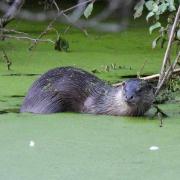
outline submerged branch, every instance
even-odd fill
[[[11,70],[11,68],[10,68],[12,64],[11,60],[9,58],[4,49],[2,49],[2,51],[5,64],[6,63],[8,70]]]

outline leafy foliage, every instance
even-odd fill
[[[63,51],[67,52],[69,48],[69,44],[68,41],[60,37],[59,37],[55,43],[55,50],[62,51]]]
[[[171,79],[167,85],[167,88],[162,90],[160,94],[156,97],[155,102],[157,104],[162,104],[168,102],[172,102],[176,101],[176,96],[180,91],[180,81],[178,75],[177,77],[175,76],[174,75],[173,79]]]
[[[164,43],[168,40],[169,36],[172,27],[173,21],[174,23],[175,14],[177,7],[175,7],[179,5],[179,1],[169,0],[150,0],[144,1],[146,0],[140,0],[136,5],[134,8],[135,12],[134,14],[134,18],[137,18],[141,16],[143,11],[146,8],[148,10],[148,14],[146,16],[146,21],[151,23],[150,24],[149,30],[150,34],[156,29],[159,29],[159,33],[160,35],[155,38],[152,43],[152,48],[154,48],[156,47],[158,42],[162,43],[161,44],[161,47],[163,47]],[[176,28],[176,33],[174,39],[175,42],[176,40],[178,45],[179,44],[180,38],[180,22]],[[163,16],[167,16],[167,23],[163,27],[160,17]]]
[[[86,8],[84,12],[84,16],[87,18],[92,14],[93,8],[93,2],[89,4]]]

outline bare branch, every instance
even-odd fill
[[[158,79],[160,75],[161,74],[155,74],[148,76],[139,78],[145,80],[149,81],[154,80],[158,80]],[[178,68],[174,70],[173,73],[173,74],[177,75],[176,74],[180,75],[180,68]],[[122,82],[118,83],[116,83],[112,85],[116,87],[122,85]]]
[[[74,25],[73,22],[71,22],[69,18],[65,13],[74,8],[79,7],[82,5],[83,5],[89,2],[89,0],[88,1],[85,1],[81,2],[78,4],[72,7],[65,10],[60,10],[60,9],[55,0],[53,0],[53,3],[54,5],[57,10],[57,14],[53,19],[44,30],[38,37],[38,39],[41,39],[43,36],[47,34],[47,32],[53,29],[54,31],[53,25],[57,20],[60,15],[62,15],[68,20],[70,24],[76,26],[77,28],[77,25]],[[34,41],[30,47],[29,46],[29,50],[31,50],[37,45],[37,41]],[[56,31],[57,35],[57,39],[59,38],[59,34],[58,31]],[[91,0],[90,1],[93,1]]]
[[[33,42],[48,42],[54,44],[56,43],[52,40],[50,39],[41,39],[35,38],[37,39],[25,36],[19,36],[7,35],[3,35],[4,38],[13,38],[19,40],[27,40]]]
[[[53,11],[41,12],[32,12],[28,10],[23,9],[18,13],[16,17],[23,19],[29,20],[36,21],[54,20],[58,22],[62,22],[76,27],[82,30],[85,28],[92,28],[96,29],[94,30],[115,32],[124,30],[126,27],[127,23],[122,22],[122,21],[114,23],[106,22],[107,23],[101,22],[104,20],[109,17],[112,13],[113,11],[120,10],[117,8],[121,7],[121,11],[124,7],[125,8],[125,12],[129,12],[128,8],[130,8],[129,4],[133,4],[133,0],[122,1],[124,0],[113,0],[109,1],[109,4],[107,8],[105,8],[103,12],[101,12],[95,16],[91,19],[86,20],[82,19],[79,19],[82,14],[84,9],[88,3],[92,2],[92,0],[79,0],[79,3],[71,7],[64,10],[60,10],[60,11],[57,17],[57,12],[52,10]],[[0,9],[1,11],[5,11],[8,7],[5,3],[1,2],[0,3]],[[76,17],[74,16],[73,18],[73,14],[79,9],[80,10]],[[74,10],[75,8],[75,10],[72,14],[68,15],[66,13],[71,11]],[[57,8],[57,3],[55,5]],[[127,14],[123,15],[126,16],[126,15]]]
[[[8,23],[9,22],[14,18],[19,11],[23,5],[25,1],[26,0],[14,0],[14,1],[10,7],[6,7],[5,9],[5,13],[4,15],[0,20],[0,26],[1,28],[6,26]]]
[[[24,32],[22,32],[12,29],[0,28],[0,31],[4,33],[11,33],[20,34],[28,36],[30,35]]]
[[[82,2],[86,2],[81,6],[79,6],[76,8],[75,9],[69,16],[69,18],[70,18],[72,22],[76,22],[82,15],[85,9],[87,4],[86,0],[79,0],[78,3],[79,4],[84,3]]]
[[[166,51],[164,56],[163,63],[161,68],[159,81],[158,84],[160,83],[163,78],[164,75],[166,70],[166,66],[170,56],[171,48],[173,41],[176,27],[179,21],[180,13],[180,6],[179,6],[174,22],[171,30],[168,43]]]
[[[11,70],[11,68],[10,68],[12,64],[11,60],[9,58],[6,53],[4,49],[2,49],[4,60],[7,66],[8,70]]]
[[[172,74],[173,73],[175,68],[177,64],[180,59],[180,52],[179,52],[173,64],[170,66],[169,67],[167,71],[165,73],[162,80],[158,83],[157,89],[155,93],[157,95],[161,89],[165,82],[167,82],[170,78]]]

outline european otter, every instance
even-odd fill
[[[113,87],[109,85],[95,76],[83,70],[77,68],[71,67],[59,67],[61,68],[56,68],[49,71],[44,74],[36,81],[34,83],[30,89],[24,101],[20,111],[23,112],[27,112],[43,114],[54,113],[68,111],[87,113],[100,114],[116,115],[125,116],[138,116],[142,115],[150,108],[152,104],[154,99],[154,95],[153,88],[150,84],[143,80],[137,79],[131,79],[124,82],[121,86],[117,87]]]

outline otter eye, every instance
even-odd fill
[[[135,92],[140,93],[142,92],[142,87],[141,89],[137,89],[137,91]]]

